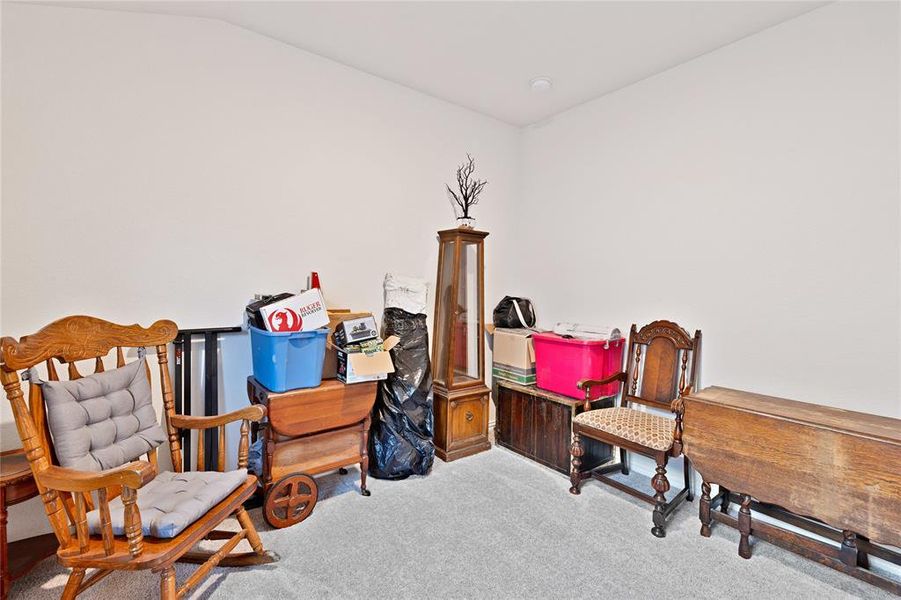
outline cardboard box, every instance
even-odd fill
[[[492,366],[492,377],[495,379],[500,379],[509,381],[523,385],[536,385],[536,372],[535,368],[527,370],[520,369],[499,363],[494,362]]]
[[[320,290],[312,289],[307,291],[264,306],[259,309],[267,330],[275,332],[286,332],[311,331],[328,325],[329,320]]]
[[[327,310],[329,321],[328,325],[329,331],[329,338],[330,343],[327,345],[323,368],[323,379],[333,379],[337,378],[337,349],[331,342],[333,333],[337,327],[343,320],[356,319],[364,317],[372,317],[372,314],[368,312],[351,312],[350,309],[330,309]]]
[[[387,374],[395,372],[389,351],[399,342],[399,338],[391,335],[383,344],[384,350],[367,355],[362,352],[349,352],[341,348],[337,348],[337,379],[343,383],[350,384],[387,379]]]
[[[372,315],[369,315],[360,317],[344,319],[337,324],[334,331],[333,339],[336,346],[341,348],[351,344],[356,344],[361,342],[378,338],[379,334],[376,322]]]
[[[493,337],[493,360],[497,363],[524,370],[535,370],[535,354],[531,336],[536,332],[530,329],[516,329],[496,328]]]
[[[535,359],[534,349],[531,337],[535,331],[530,329],[517,329],[495,328],[493,334],[493,355],[492,376],[497,378],[504,379],[525,385],[534,384],[536,380]]]

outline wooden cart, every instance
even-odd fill
[[[313,476],[337,469],[343,474],[347,473],[344,467],[359,463],[361,471],[360,489],[363,496],[370,496],[366,483],[368,464],[368,437],[371,420],[370,416],[377,394],[377,382],[346,385],[336,380],[326,380],[317,388],[294,390],[282,393],[271,392],[253,378],[248,377],[248,395],[251,403],[264,405],[268,414],[259,431],[263,438],[263,473],[261,479],[264,497],[264,518],[276,529],[293,525],[305,519],[312,512],[318,497],[318,488]]]

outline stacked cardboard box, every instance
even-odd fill
[[[398,343],[398,338],[393,336],[383,341],[379,336],[375,320],[371,315],[345,319],[337,323],[332,337],[336,352],[338,380],[346,384],[385,380],[388,374],[395,371],[389,351]]]
[[[525,385],[534,385],[536,380],[535,355],[531,337],[534,331],[530,329],[517,329],[495,328],[493,336],[493,357],[492,374],[493,378],[502,379]]]

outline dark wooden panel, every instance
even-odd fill
[[[531,396],[519,393],[514,393],[511,398],[510,406],[511,418],[511,431],[510,444],[515,448],[530,455],[534,455],[535,438],[534,423],[534,405],[535,399]]]
[[[535,456],[546,464],[565,472],[569,470],[570,456],[567,440],[571,435],[571,409],[562,405],[545,401],[536,401],[535,406]]]
[[[512,396],[516,393],[508,389],[501,387],[497,387],[496,400],[497,400],[496,411],[496,439],[499,443],[510,444],[512,437],[512,429],[511,408]]]
[[[665,337],[658,337],[653,339],[646,349],[644,360],[644,367],[639,394],[640,398],[656,402],[669,403],[677,397],[676,386],[678,351],[673,341]]]

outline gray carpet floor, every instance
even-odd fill
[[[755,543],[751,561],[737,557],[737,531],[717,524],[710,539],[698,535],[697,500],[680,508],[670,525],[665,540],[652,537],[650,507],[597,482],[586,482],[581,496],[570,496],[566,477],[499,448],[448,464],[438,461],[431,475],[397,482],[371,480],[372,497],[362,497],[357,491],[358,471],[319,477],[321,498],[310,518],[295,527],[273,531],[264,524],[259,509],[252,511],[266,547],[283,557],[279,563],[248,569],[217,569],[190,597],[195,598],[506,598],[814,598],[893,598],[879,589],[768,544]],[[150,573],[114,573],[81,597],[142,599],[158,597],[158,579]],[[51,558],[13,586],[12,597],[31,600],[60,597],[67,573]],[[182,582],[195,567],[180,564],[177,581]]]

